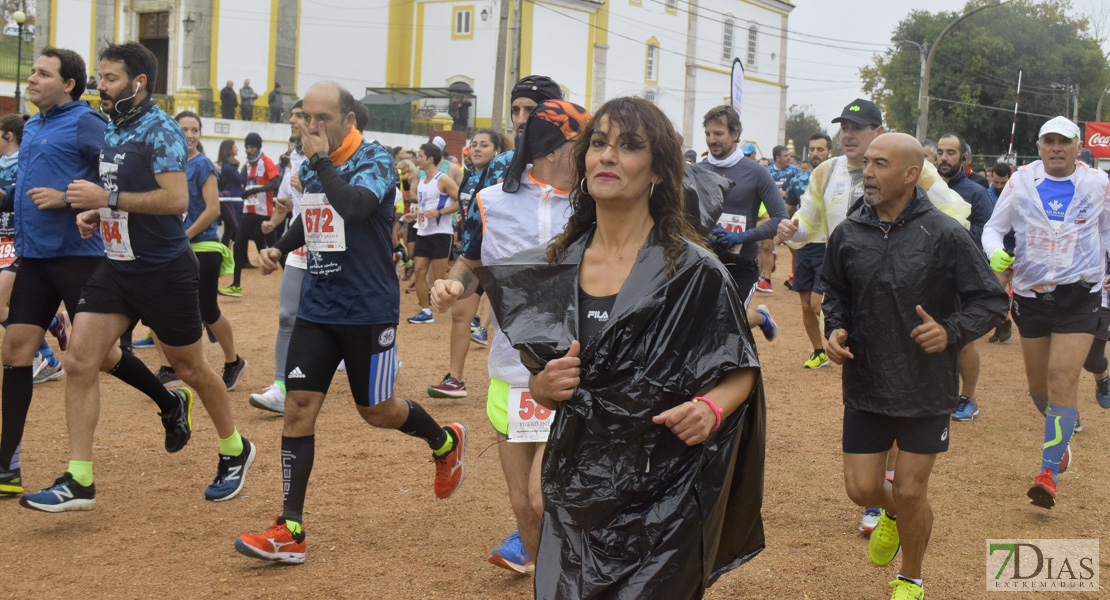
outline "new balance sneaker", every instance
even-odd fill
[[[922,587],[913,582],[902,579],[896,579],[888,584],[893,587],[891,600],[924,600],[925,596]]]
[[[439,457],[433,456],[436,469],[434,487],[436,498],[442,500],[448,498],[456,492],[465,477],[465,468],[464,457],[466,446],[466,430],[464,426],[458,423],[453,423],[445,427],[454,440],[454,446],[451,451]]]
[[[472,333],[476,331],[481,328],[481,324],[478,317],[474,317],[470,324],[470,328]]]
[[[0,470],[0,494],[21,494],[25,491],[22,485],[20,468],[12,470]]]
[[[860,532],[864,535],[870,535],[877,525],[879,521],[881,510],[880,508],[865,508],[859,529]]]
[[[1027,495],[1033,505],[1043,508],[1050,509],[1055,505],[1056,491],[1056,480],[1051,470],[1046,467],[1036,476],[1033,486],[1028,490]]]
[[[773,293],[773,289],[772,284],[770,280],[766,278],[761,278],[755,287],[756,291],[767,293]]]
[[[52,486],[32,494],[26,494],[20,498],[20,504],[26,508],[47,512],[84,511],[94,510],[95,504],[95,484],[83,486],[76,482],[71,474],[67,472],[57,479]]]
[[[763,322],[758,326],[767,340],[772,341],[777,337],[778,331],[777,325],[772,318],[766,305],[761,304],[757,306],[756,312],[763,316]]]
[[[162,365],[159,369],[156,376],[161,383],[168,389],[184,386],[184,382],[180,378],[173,367],[166,366]]]
[[[502,540],[502,545],[491,552],[487,562],[491,564],[520,573],[526,573],[535,571],[535,563],[528,555],[522,544],[518,530]]]
[[[242,438],[243,450],[238,456],[227,456],[220,453],[217,473],[213,481],[205,490],[205,499],[212,501],[219,502],[233,499],[240,491],[245,481],[245,476],[256,455],[256,447],[245,438]]]
[[[142,339],[132,342],[132,348],[138,349],[142,349],[155,348],[156,346],[152,333],[148,332]]]
[[[951,416],[952,421],[972,421],[979,413],[979,411],[976,398],[970,398],[960,394],[958,408]]]
[[[190,389],[182,387],[172,391],[179,401],[179,406],[169,413],[159,415],[166,431],[165,440],[165,448],[167,452],[174,453],[185,447],[191,436],[192,426],[191,415],[194,399],[193,393]]]
[[[225,363],[223,368],[222,379],[228,392],[233,391],[237,386],[247,370],[248,364],[245,359],[237,355],[234,363]]]
[[[64,375],[64,369],[60,361],[53,357],[53,364],[50,359],[43,359],[40,363],[36,361],[33,378],[33,383],[43,383],[49,381],[58,379]]]
[[[1110,409],[1110,376],[1105,376],[1096,380],[1096,401],[1103,409]]]
[[[242,297],[242,290],[241,286],[231,285],[217,290],[220,295],[232,297]]]
[[[476,331],[472,331],[471,336],[471,340],[481,345],[485,346],[489,344],[488,335],[488,330],[480,326]]]
[[[896,521],[892,519],[882,509],[879,520],[871,534],[869,542],[869,555],[872,562],[877,565],[884,566],[890,563],[898,554],[900,550],[900,538],[898,533]]]
[[[250,394],[248,401],[251,406],[264,410],[277,413],[284,413],[285,395],[277,384],[271,384],[260,394]]]
[[[827,354],[824,350],[814,350],[809,358],[804,363],[804,368],[809,369],[818,369],[828,365],[829,361]]]
[[[421,310],[415,315],[406,320],[410,323],[415,324],[427,324],[434,323],[434,317],[432,313]]]
[[[69,341],[70,321],[67,313],[63,311],[56,313],[54,320],[49,328],[49,332],[57,339],[59,349],[65,351],[68,349]]]
[[[448,373],[439,384],[428,386],[427,392],[430,397],[437,398],[465,398],[467,395],[465,384]]]
[[[290,531],[283,517],[279,516],[275,518],[274,524],[261,535],[255,535],[245,534],[238,537],[235,543],[236,551],[248,557],[290,564],[300,564],[304,563],[305,547],[305,535],[303,529],[295,535]]]

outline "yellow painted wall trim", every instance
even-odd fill
[[[386,87],[408,87],[411,81],[410,77],[413,66],[412,58],[414,29],[412,25],[413,11],[413,0],[390,0],[389,4],[387,50],[387,58]],[[416,33],[417,39],[423,33],[417,28]],[[305,42],[298,38],[298,47]]]
[[[492,127],[492,118],[488,117],[475,117],[475,125],[477,129],[487,129]]]
[[[411,86],[418,87],[422,86],[422,58],[423,42],[424,20],[424,2],[418,2],[416,8],[415,45],[413,59]]]
[[[115,25],[114,38],[114,43],[119,43],[120,39],[120,24],[121,20],[120,15],[120,4],[121,0],[115,0],[113,20]],[[218,6],[218,0],[213,0],[214,1]]]
[[[91,5],[90,32],[90,42],[89,65],[90,72],[95,72],[95,69],[93,65],[96,55],[95,49],[96,33],[97,9],[97,0],[92,0]]]
[[[218,52],[220,9],[220,0],[212,0],[211,29],[210,52],[210,87],[212,91],[214,101],[218,96],[218,91],[222,87],[218,83]]]
[[[646,41],[645,50],[645,63],[644,82],[656,84],[658,80],[660,69],[659,63],[661,52],[660,44],[654,35]],[[654,73],[649,70],[648,65],[649,59],[652,63]],[[654,57],[651,56],[653,46],[655,48]]]
[[[49,43],[52,46],[56,46],[56,35],[57,21],[58,1],[56,0],[51,0],[50,4]]]
[[[553,9],[577,11],[588,15],[592,15],[596,13],[596,10],[590,10],[566,6],[565,5],[552,2],[548,2],[541,0],[530,0],[530,4],[538,4],[553,8]]]
[[[764,5],[748,0],[739,0],[745,3],[770,12],[781,15],[788,15],[789,13],[772,9]]]
[[[667,14],[677,15],[677,4],[678,0],[664,0],[664,7]],[[671,2],[674,2],[674,6],[673,9],[670,5]]]
[[[520,73],[521,77],[532,74],[531,60],[533,49],[533,33],[534,5],[530,2],[523,2],[521,14],[521,40]]]
[[[271,0],[270,15],[269,48],[267,81],[270,83],[271,90],[276,79],[276,56],[277,36],[278,14],[279,8],[278,6],[279,0]]]
[[[586,76],[585,95],[583,105],[588,111],[593,109],[591,108],[593,93],[593,80],[596,39],[596,15],[591,13],[588,18],[588,43],[586,63]]]
[[[775,86],[778,87],[783,87],[783,84],[775,81],[757,77],[745,75],[743,79]],[[702,65],[696,65],[696,68],[708,71],[731,76],[731,71],[726,69]]]
[[[474,35],[474,27],[475,5],[458,5],[452,7],[451,39],[473,39]],[[460,14],[467,11],[469,14],[468,32],[460,33],[458,29],[458,22]]]

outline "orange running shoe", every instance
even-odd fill
[[[303,530],[296,534],[292,533],[286,524],[286,520],[279,515],[275,520],[274,524],[261,535],[251,535],[247,534],[239,536],[235,543],[235,550],[246,556],[263,560],[267,560],[290,564],[303,564],[305,555],[305,536]]]
[[[466,445],[466,431],[464,426],[458,423],[452,423],[445,428],[454,439],[454,446],[451,451],[439,457],[432,456],[436,469],[434,488],[437,499],[446,499],[453,495],[460,486],[465,476],[464,456]]]
[[[1056,480],[1053,474],[1049,468],[1044,468],[1034,481],[1034,485],[1027,491],[1027,495],[1035,506],[1050,509],[1054,506],[1056,495]]]

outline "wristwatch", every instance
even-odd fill
[[[117,210],[118,203],[119,199],[119,192],[110,192],[108,202],[108,208],[112,210]]]
[[[329,154],[321,151],[316,153],[309,158],[309,165],[314,171],[318,170],[318,167],[321,160],[326,159],[330,159]]]

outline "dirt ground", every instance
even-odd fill
[[[420,401],[440,423],[459,421],[469,429],[466,479],[458,494],[446,501],[436,501],[432,489],[434,470],[425,442],[392,431],[374,430],[357,417],[345,379],[337,378],[318,421],[315,466],[306,503],[307,560],[303,566],[276,566],[241,556],[232,549],[237,534],[262,532],[280,511],[280,417],[248,406],[247,396],[272,382],[279,277],[244,271],[242,299],[221,298],[221,307],[232,320],[240,353],[251,367],[231,399],[239,430],[260,448],[240,497],[225,503],[205,502],[202,491],[216,471],[217,443],[213,428],[200,406],[194,413],[195,434],[188,447],[173,456],[162,450],[162,431],[153,403],[111,377],[101,376],[102,410],[96,444],[97,508],[89,513],[46,514],[20,508],[15,499],[0,499],[6,532],[0,562],[5,578],[0,597],[209,598],[530,598],[532,579],[490,566],[485,558],[515,527],[490,427],[485,416],[486,350],[473,343],[465,371],[470,396],[462,400],[430,400],[424,390],[447,372],[448,315],[428,326],[403,322],[418,310],[414,295],[403,295],[398,340],[403,366],[396,393]],[[979,391],[982,414],[971,423],[953,423],[951,450],[939,458],[930,486],[935,525],[925,564],[925,586],[930,598],[986,598],[986,540],[990,538],[1097,538],[1106,532],[1110,485],[1108,457],[1110,415],[1095,404],[1092,376],[1083,374],[1080,390],[1084,431],[1073,440],[1073,467],[1060,478],[1058,504],[1051,512],[1031,506],[1024,495],[1040,463],[1042,424],[1027,397],[1019,343],[1016,337],[1002,346],[981,342],[983,365]],[[868,562],[866,541],[857,532],[861,511],[848,500],[842,484],[840,368],[832,366],[811,373],[801,367],[810,350],[800,323],[798,298],[775,280],[776,292],[755,299],[768,305],[782,327],[779,339],[769,344],[757,334],[769,408],[764,506],[767,549],[748,564],[723,577],[706,595],[715,598],[886,598],[899,561],[881,569]],[[32,491],[49,485],[67,466],[63,379],[36,386],[21,458],[25,486]],[[223,360],[217,345],[206,345],[209,360],[218,367]],[[153,349],[138,353],[153,370],[158,366]],[[1033,593],[1014,593],[1010,598],[1035,597]]]

